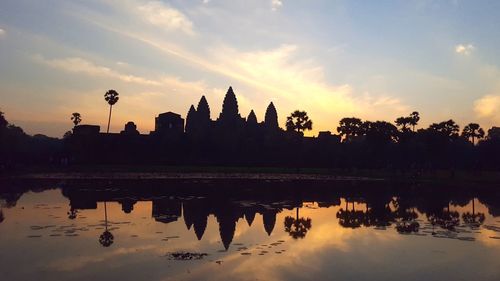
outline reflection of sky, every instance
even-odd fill
[[[390,226],[386,231],[363,227],[355,229],[341,228],[335,215],[341,206],[320,209],[314,204],[306,204],[312,208],[300,208],[300,216],[312,218],[312,227],[304,239],[292,240],[284,230],[283,221],[286,216],[295,217],[295,209],[278,214],[273,232],[269,237],[264,229],[262,217],[258,214],[250,228],[244,218],[237,221],[236,232],[228,252],[218,252],[223,249],[216,220],[211,214],[202,241],[197,240],[193,230],[187,230],[183,218],[168,224],[158,223],[151,218],[152,202],[137,202],[131,214],[125,214],[117,202],[108,203],[108,218],[116,242],[111,247],[103,249],[97,240],[103,230],[94,227],[104,219],[103,202],[98,203],[98,210],[80,210],[77,220],[69,220],[66,213],[69,208],[68,201],[56,190],[38,193],[25,193],[14,208],[3,209],[6,219],[0,225],[0,270],[5,280],[66,280],[284,280],[440,280],[497,280],[500,273],[498,267],[500,240],[488,238],[499,234],[482,229],[480,234],[464,234],[476,236],[477,241],[471,242],[425,236],[414,236],[400,235]],[[31,230],[30,226],[71,225],[82,227],[87,226],[89,231],[78,231],[79,237],[50,237],[52,227],[42,230]],[[170,261],[164,255],[169,252],[179,250],[210,253],[208,257],[200,261]],[[496,224],[495,219],[489,215],[485,207],[476,201],[476,211],[486,214],[485,224]],[[270,253],[263,255],[257,255],[262,244],[269,245],[280,240],[286,241],[270,249],[262,247]],[[244,256],[236,249],[243,244],[252,255]],[[470,205],[463,207],[450,207],[460,212],[472,210]],[[357,211],[365,208],[364,204],[355,204]],[[161,240],[170,236],[180,236],[166,241]],[[39,233],[40,238],[26,238]]]
[[[212,1],[192,0],[94,0],[84,1],[50,0],[45,1],[3,0],[0,4],[0,97],[7,119],[24,127],[30,132],[59,136],[72,127],[68,116],[75,111],[82,113],[84,123],[105,125],[107,109],[102,96],[107,89],[114,88],[122,95],[114,113],[112,131],[120,131],[127,120],[135,121],[142,133],[152,131],[155,114],[169,110],[185,115],[191,104],[196,104],[202,94],[206,95],[212,110],[212,119],[220,113],[223,96],[229,85],[234,87],[243,117],[254,109],[259,121],[263,119],[266,106],[272,100],[277,107],[281,126],[285,125],[286,115],[297,108],[308,111],[314,123],[314,133],[321,130],[334,130],[339,118],[354,116],[372,120],[381,119],[391,121],[416,109],[421,113],[423,125],[453,118],[463,126],[468,122],[480,122],[485,128],[500,123],[500,66],[498,26],[499,1],[425,0],[391,1],[342,1],[320,0],[315,1],[241,0]]]

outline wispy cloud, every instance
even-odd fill
[[[4,37],[6,34],[6,33],[5,29],[1,28],[0,29],[0,38]]]
[[[271,8],[274,12],[275,11],[282,7],[283,5],[283,1],[281,0],[271,0]]]
[[[132,83],[147,85],[160,86],[161,82],[144,78],[144,77],[120,73],[110,68],[98,65],[92,62],[79,57],[73,57],[58,59],[47,59],[40,55],[35,55],[34,58],[35,61],[49,66],[55,68],[63,70],[67,72],[82,73],[93,76],[97,76],[109,78],[114,78],[125,82]]]
[[[472,44],[459,44],[455,46],[455,52],[458,54],[466,55],[470,55],[475,49],[475,46]]]

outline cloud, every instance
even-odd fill
[[[495,124],[500,122],[500,95],[487,95],[482,97],[474,102],[474,111],[480,119],[492,121]]]
[[[194,34],[193,29],[193,25],[191,21],[183,13],[178,10],[171,7],[162,2],[158,1],[152,1],[142,4],[137,4],[137,11],[142,18],[142,19],[151,24],[159,27],[166,30],[180,30],[188,34]]]
[[[327,80],[322,63],[307,55],[298,45],[290,44],[284,44],[273,48],[248,51],[243,51],[222,43],[205,45],[203,54],[191,51],[189,47],[169,41],[164,38],[132,29],[117,28],[98,19],[91,19],[87,17],[86,20],[109,31],[114,32],[143,43],[162,52],[166,55],[182,60],[186,65],[229,78],[230,83],[226,85],[212,85],[218,87],[226,87],[231,84],[242,101],[239,112],[245,117],[251,109],[263,113],[269,101],[273,101],[278,108],[280,125],[283,126],[287,114],[296,109],[306,110],[314,121],[314,130],[310,133],[314,134],[320,130],[334,130],[340,117],[355,116],[362,118],[393,120],[401,114],[408,114],[408,108],[401,99],[396,98],[389,92],[367,92],[357,93],[350,84],[334,85]],[[213,100],[211,106],[214,112],[219,101]],[[260,121],[263,116],[257,116]]]
[[[283,6],[283,4],[282,0],[271,0],[271,7],[272,11],[276,11],[277,10]]]
[[[77,57],[73,57],[58,59],[47,59],[40,55],[35,55],[34,58],[35,61],[49,66],[55,68],[63,70],[67,72],[82,73],[93,76],[98,76],[103,77],[114,78],[125,82],[156,86],[160,86],[162,83],[158,81],[147,79],[143,77],[120,73],[107,67],[97,65],[90,61]]]
[[[267,106],[262,104],[263,100],[274,101],[278,107],[279,118],[283,124],[287,114],[299,106],[301,110],[306,110],[315,121],[315,132],[322,130],[332,130],[336,125],[335,121],[343,117],[354,115],[364,118],[387,118],[391,120],[401,114],[408,114],[409,108],[400,99],[393,97],[387,93],[365,93],[356,95],[355,90],[349,84],[339,85],[332,85],[326,81],[322,65],[311,59],[300,59],[300,49],[297,45],[285,45],[265,51],[242,52],[226,46],[220,46],[212,50],[210,55],[217,64],[216,69],[223,69],[225,73],[237,74],[237,77],[244,77],[243,82],[247,83],[250,88],[246,90],[257,96],[253,103],[249,100],[248,105],[254,109]],[[252,108],[244,108],[248,111]]]
[[[455,46],[455,52],[458,54],[469,55],[474,51],[475,47],[475,46],[471,44],[463,45],[465,44],[460,44]]]
[[[0,38],[4,37],[6,34],[6,33],[5,29],[0,28]]]

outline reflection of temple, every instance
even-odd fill
[[[154,199],[152,206],[152,216],[156,221],[164,223],[168,223],[172,222],[177,221],[180,216],[181,218],[181,201],[173,199]]]
[[[260,187],[254,188],[255,183],[239,183],[241,189],[235,191],[234,182],[221,182],[217,184],[171,183],[169,189],[160,184],[164,188],[153,188],[149,182],[138,187],[133,185],[128,188],[105,189],[89,188],[92,184],[80,187],[69,185],[63,188],[63,193],[69,200],[69,210],[76,212],[83,209],[96,209],[100,202],[118,202],[124,213],[134,212],[134,205],[139,201],[152,201],[152,216],[156,221],[167,224],[178,221],[181,217],[188,230],[192,229],[198,240],[202,239],[207,227],[209,216],[214,216],[217,222],[222,244],[227,250],[233,241],[238,220],[245,220],[248,225],[255,227],[254,219],[258,215],[262,216],[263,225],[257,226],[270,235],[279,226],[283,226],[283,222],[276,223],[277,215],[284,210],[296,209],[297,215],[284,220],[285,229],[293,238],[303,238],[312,223],[298,214],[303,202],[316,202],[321,209],[341,205],[341,197],[343,203],[336,215],[340,225],[347,228],[368,227],[383,227],[397,224],[399,232],[419,231],[415,219],[420,215],[428,218],[429,223],[442,228],[451,229],[462,222],[477,227],[484,222],[485,215],[475,209],[477,203],[483,204],[494,217],[500,205],[500,199],[494,191],[488,190],[477,193],[471,192],[450,191],[449,193],[437,194],[430,187],[428,194],[422,186],[418,192],[397,190],[381,191],[383,187],[360,189],[348,183],[344,186],[338,182],[336,188],[327,188],[331,183],[322,183],[308,184],[306,189],[301,182],[297,183],[275,181],[267,183],[259,182]],[[3,210],[14,206],[23,193],[31,190],[24,185],[20,187],[0,189],[0,203]],[[463,210],[462,214],[449,208],[455,204],[471,207]],[[5,213],[0,208],[0,223]]]

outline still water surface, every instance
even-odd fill
[[[408,187],[388,188],[363,183],[351,184],[328,183],[316,187],[314,183],[281,184],[273,191],[273,182],[245,184],[238,193],[241,183],[218,184],[212,183],[164,184],[160,188],[143,183],[125,187],[120,184],[66,184],[19,186],[4,188],[0,193],[1,214],[0,233],[0,271],[2,280],[493,280],[500,280],[500,206],[496,189],[477,190],[445,188],[412,187],[412,191],[397,191]]]

